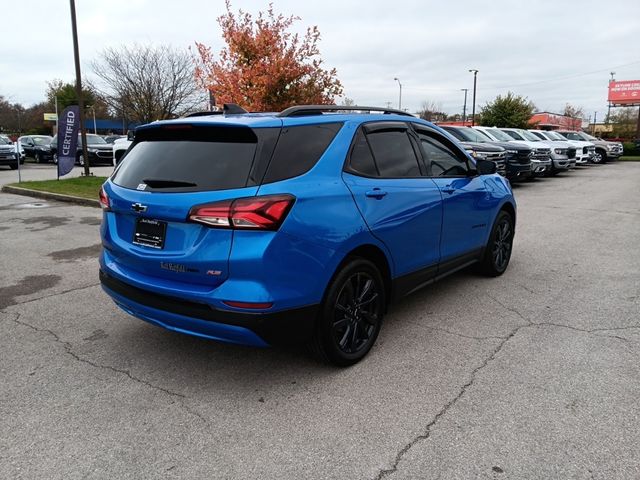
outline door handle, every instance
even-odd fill
[[[372,198],[381,199],[388,194],[387,193],[387,192],[382,190],[379,188],[375,188],[372,190],[368,191],[364,194],[368,197]]]
[[[454,193],[456,189],[451,185],[446,185],[440,190],[444,193],[446,193],[450,194]]]

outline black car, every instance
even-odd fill
[[[18,154],[16,150],[16,146],[11,142],[7,140],[3,137],[0,137],[0,165],[8,166],[12,169],[18,169]]]
[[[113,165],[113,145],[106,142],[101,136],[93,134],[87,134],[87,149],[90,165],[105,164]],[[76,158],[76,163],[80,165],[84,165],[84,160],[80,135],[78,135]],[[57,136],[54,136],[51,143],[51,148],[53,155],[53,160],[57,165]]]
[[[510,181],[523,180],[531,177],[531,156],[532,152],[531,148],[510,142],[497,142],[491,140],[480,132],[469,127],[442,126],[440,127],[462,142],[474,142],[502,147],[506,150],[506,176]]]
[[[53,155],[51,149],[51,145],[52,137],[45,135],[29,135],[27,136],[23,136],[18,139],[26,156],[34,158],[37,163],[47,162],[53,159]]]
[[[496,163],[497,174],[498,173],[503,176],[506,176],[506,152],[504,148],[483,143],[461,141],[459,142],[470,155],[475,158],[478,159],[488,160]]]

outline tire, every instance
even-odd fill
[[[515,230],[512,216],[507,211],[501,210],[494,223],[489,240],[485,248],[485,252],[482,260],[478,266],[478,271],[484,275],[494,277],[502,275],[506,270],[510,260]]]
[[[54,153],[53,154],[53,162],[56,166],[58,163],[58,159],[57,152],[56,152]]]
[[[80,166],[84,166],[85,163],[84,158],[84,157],[81,153],[78,157],[78,163]]]
[[[605,162],[606,160],[606,153],[602,150],[596,150],[594,155],[591,160],[593,164],[600,164]]]
[[[18,169],[18,162],[14,163],[16,164],[10,164],[10,168],[11,170],[15,170]]]
[[[382,324],[386,303],[384,283],[380,272],[372,262],[361,258],[352,258],[338,271],[327,288],[317,321],[315,332],[310,344],[311,350],[324,362],[343,367],[355,364],[367,355],[377,338]]]
[[[36,152],[34,156],[35,162],[38,163],[38,164],[43,162],[42,155],[40,153]]]

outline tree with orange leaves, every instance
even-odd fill
[[[218,104],[235,103],[251,111],[279,111],[296,104],[333,104],[336,96],[342,95],[342,87],[335,68],[328,70],[322,68],[323,62],[317,45],[321,34],[316,26],[310,27],[302,38],[288,30],[300,18],[295,16],[286,17],[281,14],[276,15],[271,3],[266,13],[260,12],[256,18],[241,9],[237,15],[231,11],[231,2],[226,0],[226,13],[217,19],[226,45],[215,58],[210,47],[196,41],[196,79],[202,87],[209,89]]]

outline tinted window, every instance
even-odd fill
[[[419,132],[420,143],[425,157],[429,165],[432,176],[466,176],[468,171],[466,161],[460,158],[444,144],[431,136]]]
[[[459,130],[455,128],[443,127],[442,126],[443,129],[452,135],[457,139],[460,141],[469,141],[469,139]]]
[[[350,168],[356,172],[368,176],[378,176],[378,172],[370,148],[363,132],[360,130],[357,134],[353,145],[350,157]]]
[[[342,126],[341,122],[328,124],[310,125],[283,128],[279,138],[265,177],[264,184],[298,176],[310,170],[320,158]]]
[[[532,134],[536,136],[540,139],[544,140],[548,140],[547,139],[544,135],[539,132],[531,132]]]
[[[185,130],[164,130],[160,128],[144,131],[129,151],[112,178],[116,184],[126,188],[136,189],[140,184],[147,183],[146,192],[155,190],[167,192],[218,190],[245,187],[257,147],[257,138],[251,129],[226,127],[227,128],[197,128]]]
[[[416,156],[406,131],[379,131],[367,135],[368,140],[371,147],[380,176],[389,178],[410,177],[417,177],[421,175]]]

